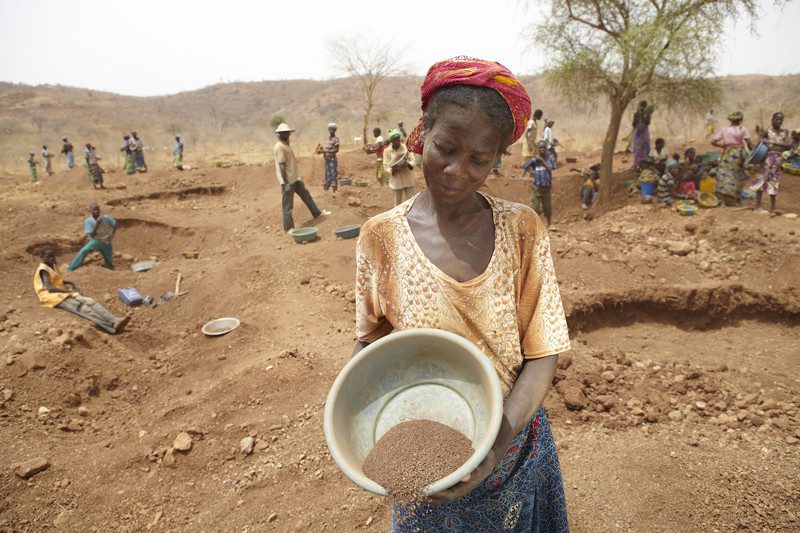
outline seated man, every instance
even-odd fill
[[[35,272],[33,282],[35,291],[40,301],[43,306],[52,308],[56,307],[71,312],[94,322],[104,330],[112,334],[121,332],[130,320],[130,316],[119,318],[110,313],[101,305],[92,299],[81,295],[76,284],[63,279],[56,261],[54,247],[45,244],[40,251],[41,261]]]
[[[73,260],[68,266],[67,273],[72,272],[81,266],[90,251],[98,251],[103,255],[105,267],[114,271],[112,241],[116,231],[117,221],[108,215],[101,215],[99,206],[94,202],[89,206],[90,216],[85,219],[84,224],[84,232],[89,239],[86,245],[82,247]]]

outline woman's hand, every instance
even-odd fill
[[[493,471],[499,463],[502,456],[493,447],[481,463],[470,473],[455,485],[431,496],[423,502],[433,506],[440,505],[448,501],[465,496],[471,492],[485,480]]]

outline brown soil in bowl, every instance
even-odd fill
[[[363,471],[368,477],[386,489],[389,494],[402,501],[412,501],[422,497],[424,487],[450,474],[460,467],[470,458],[474,451],[468,438],[457,430],[443,424],[428,420],[417,420],[402,423],[392,428],[379,439],[366,458],[363,464]]]

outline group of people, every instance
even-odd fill
[[[784,114],[778,111],[772,115],[770,128],[757,128],[758,138],[754,140],[744,124],[744,114],[739,110],[728,115],[729,126],[715,131],[716,122],[713,109],[709,110],[705,118],[706,134],[712,145],[722,150],[718,158],[698,162],[695,148],[686,148],[683,164],[678,154],[669,155],[663,138],[656,139],[654,147],[650,149],[649,126],[654,107],[643,100],[638,106],[633,119],[632,145],[635,165],[644,202],[655,198],[662,203],[670,206],[675,198],[691,198],[702,189],[711,189],[702,192],[714,192],[724,206],[740,205],[743,197],[755,197],[755,210],[763,210],[762,203],[764,192],[770,197],[769,211],[774,212],[777,208],[776,203],[783,163],[796,161],[800,169],[800,129],[791,132],[783,127]],[[761,161],[748,166],[748,157],[754,150],[766,152]],[[701,182],[708,180],[714,187],[702,187]]]
[[[128,175],[140,172],[148,172],[145,160],[143,142],[137,131],[133,130],[128,134],[123,135],[124,144],[120,150],[124,155],[124,162],[123,167]],[[86,142],[84,149],[85,166],[88,171],[88,177],[95,188],[104,188],[103,176],[105,172],[99,164],[100,158],[94,145],[90,142]],[[174,167],[179,170],[183,170],[183,160],[184,146],[180,136],[175,136],[175,143],[172,154]],[[61,152],[65,157],[67,168],[71,170],[75,165],[74,148],[68,137],[64,137]],[[50,153],[45,144],[40,152],[45,165],[45,170],[48,176],[53,175],[52,159],[54,155]],[[27,159],[33,183],[38,181],[37,160],[34,152],[30,151]]]
[[[377,184],[386,185],[393,191],[395,205],[410,198],[415,191],[413,170],[417,163],[417,159],[407,152],[404,142],[407,136],[403,121],[399,121],[397,128],[389,130],[385,139],[382,134],[382,130],[377,127],[373,129],[374,142],[364,146],[365,153],[375,155],[375,177]],[[338,189],[339,182],[338,163],[338,154],[340,147],[340,143],[336,133],[338,126],[334,123],[329,123],[328,128],[329,136],[325,144],[318,145],[316,153],[323,155],[325,167],[323,190],[331,190],[335,193]]]
[[[128,175],[138,172],[146,172],[147,168],[145,163],[143,142],[135,130],[131,130],[130,134],[123,135],[123,146],[119,149],[123,153],[125,158],[123,167]]]

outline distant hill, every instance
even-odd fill
[[[249,162],[270,160],[275,138],[268,123],[273,115],[279,115],[298,130],[293,141],[300,152],[309,151],[326,137],[326,124],[332,121],[340,124],[339,137],[345,145],[351,145],[354,136],[361,135],[362,96],[355,79],[345,78],[321,81],[295,80],[218,84],[198,90],[157,97],[136,97],[56,85],[30,86],[0,82],[0,171],[18,173],[25,171],[24,160],[29,150],[38,151],[44,143],[57,153],[60,149],[60,138],[65,135],[77,146],[88,140],[96,145],[107,166],[114,167],[121,163],[119,152],[122,134],[134,128],[141,134],[150,153],[151,164],[167,164],[174,136],[178,132],[186,143],[187,160],[240,160]],[[776,76],[751,75],[722,78],[725,98],[716,115],[722,124],[728,111],[740,109],[745,112],[747,125],[766,124],[773,111],[780,109],[786,113],[788,127],[800,127],[800,75]],[[563,105],[557,96],[545,86],[540,76],[523,79],[536,107],[543,108],[546,117],[556,119],[556,137],[576,150],[595,150],[605,131],[607,120],[603,107],[576,109]],[[382,86],[371,124],[387,129],[403,119],[409,131],[419,118],[419,87],[422,79],[416,75],[387,79]],[[653,134],[684,141],[701,136],[701,116],[670,116],[656,111]]]

